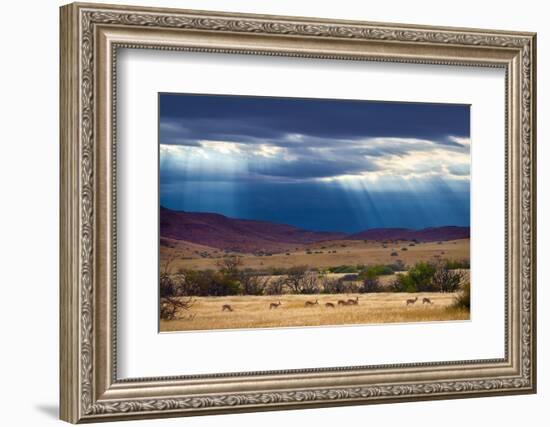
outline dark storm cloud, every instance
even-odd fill
[[[173,145],[185,147],[201,147],[202,141],[218,141],[238,144],[239,149],[249,160],[251,173],[302,178],[325,177],[376,170],[376,164],[368,158],[406,155],[412,152],[430,151],[438,147],[453,151],[466,151],[470,150],[449,136],[467,137],[469,133],[469,107],[462,105],[449,105],[276,98],[181,95],[161,94],[160,110],[159,142],[163,145]],[[253,161],[251,157],[258,156],[258,147],[263,145],[284,149],[285,159],[276,158],[269,162]]]
[[[469,107],[465,105],[441,104],[373,102],[346,100],[252,97],[168,94],[161,94],[160,111],[161,122],[178,123],[187,131],[186,138],[220,140],[239,142],[250,142],[263,139],[283,139],[284,134],[299,134],[322,138],[351,139],[373,137],[395,137],[427,139],[437,141],[442,144],[453,143],[446,138],[450,135],[465,137],[469,137]],[[170,140],[165,140],[162,144],[171,144]]]
[[[159,134],[160,145],[200,146],[199,140],[231,142],[253,146],[267,143],[273,146],[290,149],[298,150],[303,147],[312,148],[332,148],[340,150],[357,150],[362,149],[361,153],[366,155],[377,156],[389,154],[399,154],[405,151],[417,150],[424,151],[430,150],[438,146],[448,149],[461,150],[468,150],[468,148],[452,139],[447,135],[440,140],[410,139],[413,137],[376,137],[364,134],[342,136],[324,137],[303,133],[294,133],[255,126],[248,126],[248,133],[227,130],[236,127],[236,122],[219,121],[215,119],[205,119],[194,123],[173,119],[161,119]],[[365,141],[374,138],[384,138],[384,146],[365,145]],[[247,126],[241,123],[239,131],[244,131]],[[403,144],[403,139],[408,139],[408,145]]]

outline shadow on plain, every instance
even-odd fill
[[[35,406],[37,410],[50,417],[57,419],[59,418],[59,410],[58,405],[54,404],[39,404]]]

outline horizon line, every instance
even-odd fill
[[[292,227],[304,231],[319,233],[337,233],[347,235],[351,235],[358,234],[365,231],[376,230],[396,230],[419,231],[433,229],[450,228],[448,227],[461,228],[466,228],[471,229],[470,225],[463,225],[449,224],[438,226],[430,226],[419,228],[414,228],[394,226],[384,227],[377,227],[365,228],[355,232],[333,231],[323,231],[307,229],[291,224],[271,221],[269,220],[256,219],[235,217],[222,214],[217,212],[197,211],[191,211],[179,210],[166,207],[159,203],[159,220],[160,218],[160,212],[162,209],[178,213],[197,214],[207,214],[218,215],[222,217],[234,220],[268,223]]]

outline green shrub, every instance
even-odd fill
[[[469,259],[464,259],[462,260],[447,260],[446,265],[447,269],[470,269],[470,263]]]
[[[238,295],[243,293],[242,290],[240,281],[231,277],[224,276],[218,274],[216,278],[217,280],[214,282],[217,287],[217,293],[220,295]]]
[[[436,267],[432,264],[428,262],[418,262],[411,268],[408,270],[407,274],[412,282],[416,288],[418,292],[433,292],[435,289],[432,283],[432,279],[436,271]]]
[[[418,291],[415,285],[411,279],[407,274],[399,273],[396,277],[394,281],[391,286],[392,290],[395,292],[408,292],[413,293]]]
[[[432,283],[432,278],[437,268],[433,264],[426,262],[418,262],[405,273],[397,274],[397,276],[390,286],[390,289],[396,292],[434,292],[434,287]]]
[[[373,274],[377,276],[388,275],[389,275],[393,274],[395,270],[393,269],[391,265],[387,265],[378,264],[366,267],[366,269],[362,271],[361,275],[368,273],[369,274]],[[362,277],[365,278],[367,277]]]
[[[411,278],[408,273],[402,274],[404,273],[399,273],[394,280],[390,285],[390,290],[394,292],[411,292],[409,293],[419,292],[415,284]]]
[[[456,292],[460,287],[466,276],[464,272],[459,270],[452,270],[447,267],[447,264],[426,262],[418,262],[404,274],[398,274],[396,278],[390,286],[390,289],[396,292]]]
[[[341,265],[339,266],[333,267],[329,267],[327,270],[331,273],[358,273],[359,271],[356,266],[346,265]]]

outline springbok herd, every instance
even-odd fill
[[[359,298],[358,296],[353,299],[346,299],[348,300],[340,299],[335,303],[331,302],[327,302],[324,304],[326,308],[334,309],[338,306],[355,306],[359,304]],[[317,298],[315,301],[305,300],[304,307],[312,307],[320,304]],[[233,312],[235,310],[231,304],[224,304],[221,311]],[[277,302],[271,302],[269,305],[269,309],[276,309],[282,305],[282,303],[280,300]],[[405,302],[406,306],[413,305],[418,301],[418,295],[413,299],[407,299]],[[427,304],[432,305],[433,303],[430,298],[424,297],[422,300],[422,305]]]

